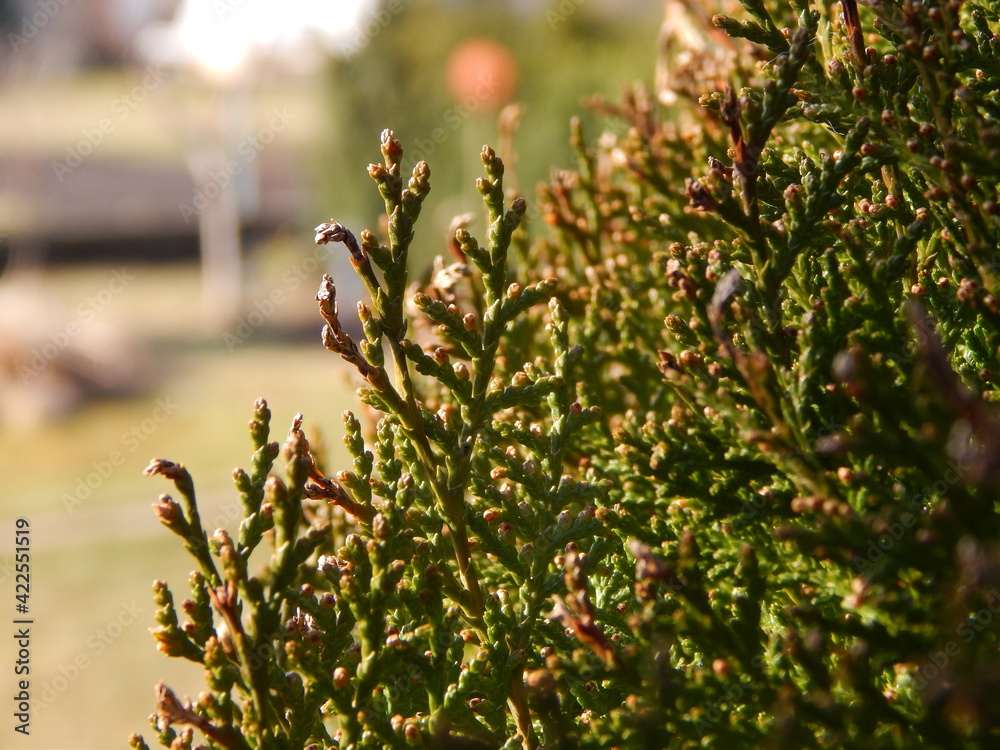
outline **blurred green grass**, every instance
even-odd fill
[[[123,746],[130,731],[149,731],[144,719],[153,709],[153,686],[162,679],[194,699],[203,681],[200,667],[158,655],[148,629],[155,624],[150,585],[155,578],[169,581],[179,601],[185,597],[187,575],[192,566],[179,540],[158,524],[150,505],[172,486],[158,478],[143,478],[141,471],[153,456],[183,462],[194,475],[208,532],[222,524],[232,532],[238,527],[238,497],[232,486],[231,468],[249,465],[250,445],[246,428],[255,398],[266,397],[273,411],[272,438],[282,441],[296,411],[304,412],[308,431],[328,445],[331,466],[348,466],[340,438],[342,410],[355,407],[353,388],[338,357],[322,349],[318,320],[306,325],[316,332],[310,341],[282,341],[282,330],[296,330],[313,317],[312,286],[318,284],[320,271],[303,283],[271,319],[231,353],[219,333],[202,333],[199,315],[200,279],[198,267],[130,267],[136,278],[101,316],[145,343],[155,376],[149,391],[123,399],[88,403],[68,418],[28,431],[5,428],[0,435],[5,481],[0,507],[2,586],[13,608],[12,554],[14,518],[30,520],[32,540],[32,696],[52,702],[34,716],[29,739],[14,733],[11,720],[0,731],[0,747],[97,749]],[[54,271],[45,278],[45,289],[68,304],[105,283],[109,268],[87,267]],[[78,485],[116,450],[124,457],[85,499],[66,508]],[[16,657],[10,637],[0,640],[0,665],[7,670]],[[158,400],[176,409],[160,423],[149,422]],[[277,252],[264,265],[280,267],[288,258]],[[135,619],[124,625],[119,619],[135,608]],[[142,439],[126,438],[135,427]]]

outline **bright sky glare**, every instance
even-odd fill
[[[150,56],[172,63],[193,63],[213,76],[224,78],[235,74],[258,53],[293,56],[297,53],[310,57],[309,48],[318,43],[330,48],[348,43],[359,22],[366,18],[373,4],[370,0],[284,0],[280,4],[269,0],[184,0],[174,22],[165,27],[151,31],[142,45]]]

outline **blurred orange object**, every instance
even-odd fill
[[[451,54],[447,63],[447,84],[452,97],[459,103],[470,107],[497,110],[510,100],[517,86],[517,67],[513,57],[506,47],[495,40],[487,38],[472,38],[460,44]]]

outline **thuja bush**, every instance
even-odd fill
[[[207,532],[200,523],[192,480],[181,465],[157,459],[147,469],[174,482],[180,501],[163,496],[154,509],[197,560],[187,599],[178,607],[167,584],[155,584],[158,649],[204,666],[207,690],[189,702],[161,684],[152,724],[162,746],[176,748],[639,748],[724,747],[991,748],[1000,744],[1000,514],[1000,416],[995,405],[998,358],[997,184],[1000,179],[998,7],[959,0],[786,5],[745,0],[744,9],[712,20],[719,36],[660,77],[660,101],[675,99],[669,120],[652,96],[635,88],[617,105],[601,105],[619,126],[592,143],[574,126],[577,171],[556,172],[536,202],[504,195],[502,162],[486,147],[479,182],[489,229],[480,242],[461,216],[427,284],[408,287],[407,255],[430,183],[427,164],[401,175],[402,147],[388,130],[381,137],[382,162],[369,168],[387,209],[383,237],[330,222],[317,226],[316,243],[341,243],[371,298],[356,309],[363,333],[352,336],[339,317],[333,280],[325,276],[317,295],[325,345],[358,380],[363,408],[343,416],[350,467],[327,467],[295,418],[283,447],[272,441],[266,403],[254,406],[251,469],[233,473],[245,514],[238,530]],[[524,225],[535,216],[549,226],[531,234]]]

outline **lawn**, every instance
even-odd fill
[[[274,413],[273,436],[282,439],[296,411],[304,412],[308,427],[329,446],[331,465],[346,466],[340,435],[342,411],[354,405],[353,387],[339,358],[322,348],[313,316],[312,288],[320,272],[289,293],[287,302],[238,347],[226,347],[222,332],[203,333],[199,309],[200,283],[196,266],[129,268],[135,279],[102,314],[101,322],[123,331],[147,357],[151,375],[144,390],[127,398],[86,403],[67,418],[28,430],[5,427],[0,436],[6,487],[0,502],[0,526],[9,542],[0,547],[2,590],[11,602],[14,590],[11,566],[14,519],[24,517],[31,523],[32,557],[30,612],[32,627],[30,680],[33,699],[45,703],[33,714],[30,737],[15,736],[11,719],[0,730],[0,747],[97,749],[123,746],[130,731],[146,731],[156,681],[163,680],[195,698],[203,680],[200,668],[158,655],[148,630],[154,623],[150,583],[160,577],[182,593],[191,564],[179,541],[158,524],[150,505],[171,486],[161,480],[144,478],[141,471],[151,458],[161,457],[185,463],[195,477],[208,530],[223,526],[234,532],[239,520],[231,469],[249,464],[247,425],[255,398],[266,397]],[[60,270],[45,277],[44,288],[72,310],[76,299],[99,287],[112,269],[90,267]],[[264,263],[260,279],[278,279],[268,269],[295,260],[280,254]],[[0,648],[0,664],[11,665],[17,657],[9,636]],[[315,335],[306,339],[297,333],[311,328]],[[310,253],[308,239],[300,248],[303,255]],[[258,292],[251,279],[250,298]]]

